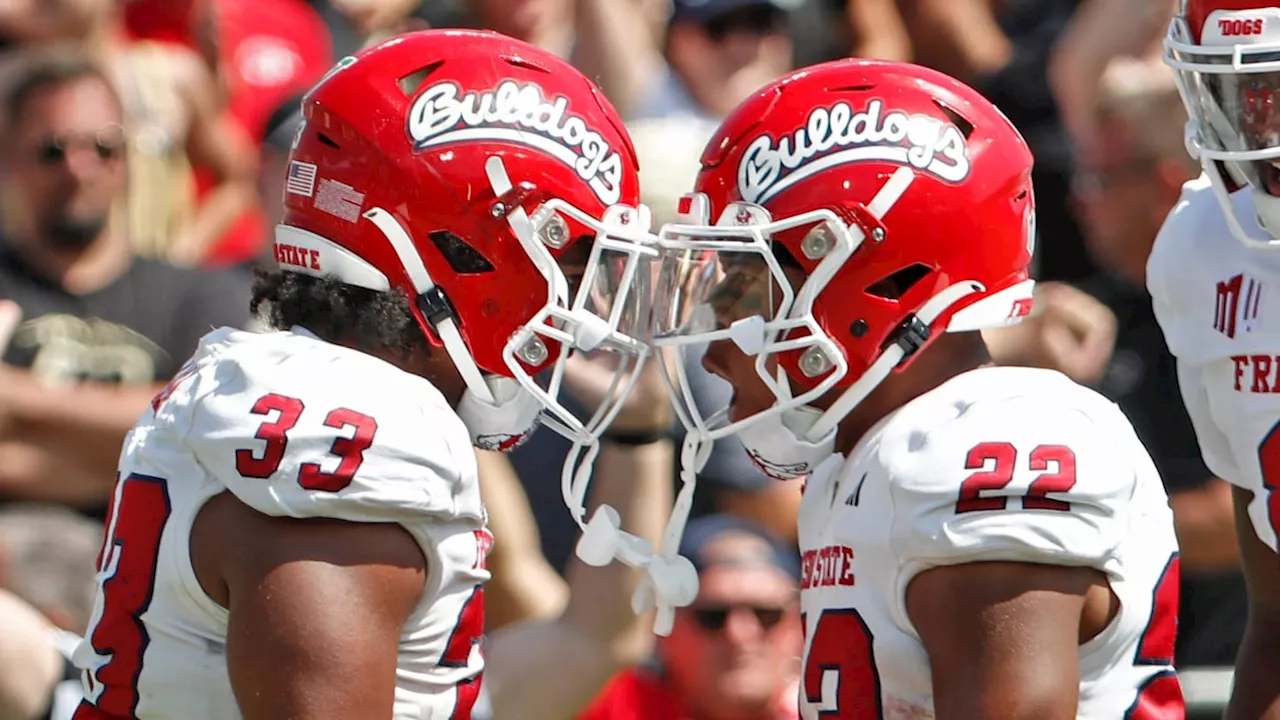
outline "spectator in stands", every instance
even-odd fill
[[[334,63],[329,31],[320,15],[303,0],[133,0],[125,4],[126,25],[133,38],[158,41],[199,52],[225,95],[228,115],[254,140],[262,140],[269,117],[284,100],[305,93]],[[263,212],[280,203],[278,194],[261,206],[255,204],[215,240],[201,260],[204,266],[217,267],[246,263],[269,245],[270,236],[264,232]],[[195,161],[196,191],[200,201],[219,188],[217,168],[208,168]],[[375,7],[383,0],[369,0]]]
[[[1113,60],[1119,57],[1155,58],[1161,55],[1160,47],[1179,0],[1083,0],[1052,47],[1047,68],[1047,77],[1062,121],[1078,153],[1089,153],[1094,140],[1097,99],[1102,76]]]
[[[1119,319],[1116,348],[1097,387],[1125,411],[1153,458],[1168,489],[1181,551],[1182,585],[1176,663],[1180,665],[1231,665],[1238,647],[1247,613],[1244,582],[1240,572],[1230,486],[1204,467],[1193,429],[1179,394],[1175,362],[1157,325],[1146,290],[1146,261],[1165,216],[1178,200],[1182,184],[1200,173],[1199,165],[1187,156],[1183,140],[1185,113],[1170,70],[1157,58],[1144,61],[1114,60],[1107,68],[1096,95],[1093,152],[1081,158],[1074,183],[1089,247],[1104,273],[1079,284],[1110,307]]]
[[[216,240],[256,201],[253,184],[256,159],[249,138],[230,118],[211,72],[196,52],[170,44],[131,40],[124,25],[125,3],[115,0],[84,0],[80,2],[36,3],[27,12],[49,15],[56,32],[33,38],[17,37],[12,40],[33,45],[47,44],[45,40],[73,43],[88,51],[103,66],[124,107],[123,125],[128,136],[130,241],[138,253],[189,266],[200,263]],[[213,188],[197,202],[192,165],[207,167],[215,177]]]
[[[690,521],[679,552],[690,558],[699,571],[700,591],[693,605],[678,610],[672,635],[659,639],[654,667],[621,672],[578,720],[643,720],[675,718],[702,720],[787,720],[798,718],[799,664],[803,640],[798,610],[799,562],[793,549],[754,523],[721,514]]]
[[[632,30],[645,24],[639,4],[622,0],[584,0],[578,3],[576,64],[597,81],[626,119],[680,116],[720,119],[758,88],[793,68],[793,43],[787,31],[789,14],[805,0],[675,0],[664,43],[655,43],[649,35]]]
[[[0,501],[20,498],[71,503],[101,515],[106,506],[123,437],[155,393],[194,349],[199,337],[215,326],[243,326],[248,316],[246,280],[238,276],[183,270],[134,256],[121,205],[127,191],[122,106],[110,83],[89,58],[72,50],[54,49],[32,55],[21,67],[2,105],[8,141],[0,147],[0,211],[7,228],[0,242],[0,297],[16,303],[25,317],[0,361]]]
[[[1042,280],[1074,280],[1088,275],[1095,270],[1084,248],[1080,230],[1067,205],[1073,157],[1071,144],[1062,124],[1046,78],[1049,51],[1083,0],[1044,0],[1005,2],[986,0],[914,0],[900,3],[918,64],[936,68],[977,88],[1004,112],[1025,137],[1036,158],[1033,175],[1039,219],[1036,274]]]
[[[574,50],[574,0],[523,0],[517,3],[510,0],[467,0],[457,4],[452,17],[442,17],[438,19],[471,27],[491,29],[535,45],[564,58],[570,58]]]

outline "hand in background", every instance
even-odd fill
[[[1096,130],[1094,119],[1099,83],[1109,63],[1117,57],[1132,57],[1159,62],[1161,37],[1168,27],[1177,5],[1176,0],[1086,0],[1077,7],[1067,27],[1054,43],[1047,68],[1048,81],[1064,126],[1079,152],[1088,152],[1095,140]]]
[[[0,358],[4,355],[9,343],[20,324],[22,313],[20,308],[14,301],[0,299]]]
[[[1036,367],[1056,370],[1083,384],[1092,384],[1101,378],[1113,351],[1116,332],[1116,317],[1105,305],[1083,291],[1063,283],[1043,283],[1037,287],[1033,314],[1017,325],[988,330],[983,333],[993,360],[1000,365]]]
[[[626,399],[610,427],[612,431],[641,433],[666,431],[673,421],[673,411],[662,374],[659,357],[652,353],[645,361],[631,393]],[[564,376],[564,388],[589,410],[594,411],[606,398],[617,371],[621,356],[613,352],[575,353],[566,362]],[[630,372],[617,383],[620,391],[630,377]]]
[[[0,359],[4,356],[6,350],[21,321],[22,313],[20,307],[11,300],[0,300]],[[10,413],[6,411],[6,387],[10,393],[15,391],[15,386],[19,378],[17,371],[0,361],[0,439],[8,433],[9,417]]]

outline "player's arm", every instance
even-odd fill
[[[511,463],[503,452],[477,451],[477,463],[482,495],[488,515],[488,528],[500,541],[495,543],[487,558],[487,566],[492,576],[485,584],[485,604],[486,630],[491,633],[512,623],[526,620],[554,618],[563,610],[567,601],[568,587],[564,580],[542,553],[538,528],[523,487]]]
[[[935,709],[937,720],[1074,720],[1079,690],[1078,663],[1079,632],[1087,594],[1092,586],[1106,587],[1105,577],[1097,570],[1011,562],[986,562],[933,568],[916,576],[906,593],[907,612],[928,652],[932,675]]]
[[[1249,595],[1249,615],[1241,647],[1237,655],[1233,692],[1224,720],[1280,720],[1280,687],[1275,680],[1280,674],[1280,654],[1276,650],[1280,645],[1280,558],[1259,539],[1249,519],[1248,507],[1253,495],[1245,490],[1234,488],[1237,534]]]
[[[325,519],[272,518],[256,512],[227,493],[213,499],[200,516],[192,535],[193,561],[199,576],[221,579],[206,590],[215,601],[228,608],[227,665],[235,697],[245,720],[363,720],[392,716],[400,634],[406,620],[421,598],[427,564],[416,541],[397,523],[354,523]]]
[[[87,382],[64,387],[51,387],[41,383],[28,371],[0,364],[0,487],[10,494],[34,500],[80,503],[104,502],[109,496],[123,439],[158,391],[159,385],[118,386]],[[57,474],[49,474],[50,468],[57,468]]]
[[[1135,475],[1155,470],[1128,458],[1141,445],[1114,408],[1087,396],[1056,402],[1050,394],[1031,394],[1000,400],[974,402],[959,419],[921,429],[925,440],[904,450],[893,466],[894,540],[904,567],[894,589],[900,620],[921,639],[930,660],[937,720],[1067,720],[1076,716],[1080,679],[1078,673],[1080,645],[1106,628],[1118,607],[1102,569],[1112,560],[1134,513]],[[1175,546],[1171,523],[1164,536],[1143,538],[1155,548],[1162,542],[1172,556]],[[1150,554],[1162,566],[1146,569],[1155,579],[1171,558]]]
[[[523,720],[567,720],[583,710],[616,672],[644,660],[652,646],[649,618],[635,616],[629,603],[641,576],[618,561],[602,568],[588,567],[575,559],[568,570],[569,598],[563,613],[552,620],[505,627],[490,638],[486,651],[485,685],[489,690],[495,718],[517,717]],[[604,442],[596,464],[592,504],[607,503],[619,511],[623,529],[656,542],[672,503],[673,444],[669,439],[646,445],[630,446]]]
[[[1207,466],[1225,478],[1244,478],[1242,468],[1255,462],[1265,487],[1280,488],[1280,431],[1280,399],[1272,393],[1253,390],[1270,390],[1262,384],[1271,373],[1254,374],[1259,368],[1233,366],[1235,382],[1223,381],[1221,373],[1211,373],[1209,367],[1178,361],[1179,382]],[[1235,531],[1249,598],[1249,615],[1237,657],[1233,691],[1226,715],[1227,720],[1280,720],[1280,688],[1274,680],[1280,676],[1280,593],[1280,558],[1258,537],[1255,521],[1276,525],[1280,515],[1274,503],[1241,488],[1233,488]]]

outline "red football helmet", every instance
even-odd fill
[[[435,29],[401,35],[339,62],[303,99],[303,123],[293,144],[285,191],[285,214],[276,234],[275,257],[281,269],[318,276],[334,275],[351,285],[382,291],[401,291],[413,300],[413,314],[431,343],[447,351],[469,386],[459,411],[481,447],[508,449],[525,436],[544,407],[552,416],[546,423],[580,443],[590,443],[612,416],[618,397],[584,424],[556,401],[564,361],[572,349],[619,352],[619,376],[645,358],[645,344],[633,336],[647,320],[647,272],[635,273],[641,257],[650,252],[647,211],[639,204],[635,153],[618,114],[584,75],[550,53],[492,32]],[[560,266],[582,269],[577,292]],[[540,387],[532,377],[550,370],[550,388]],[[631,289],[633,274],[642,285]]]
[[[1188,112],[1187,147],[1192,156],[1200,160],[1234,235],[1248,245],[1280,247],[1280,191],[1280,57],[1280,7],[1264,0],[1182,0],[1181,9],[1172,22],[1164,44],[1164,60],[1177,74],[1179,89]],[[1228,195],[1240,185],[1251,187],[1260,224],[1270,237],[1260,237],[1241,225]]]
[[[1026,271],[1034,250],[1035,216],[1031,179],[1032,155],[1010,120],[976,91],[939,72],[906,63],[845,59],[799,70],[760,90],[730,115],[705,150],[695,192],[682,200],[680,222],[661,229],[662,265],[655,302],[655,344],[700,353],[707,342],[730,340],[755,360],[756,371],[777,400],[770,409],[724,423],[698,412],[684,377],[685,361],[666,365],[681,417],[692,433],[707,440],[737,433],[760,468],[779,479],[806,475],[832,452],[836,424],[893,370],[905,368],[938,332],[968,331],[1014,323],[1030,311],[1033,285]],[[833,389],[842,393],[825,413],[807,405]],[[789,434],[780,444],[776,434],[784,425]],[[765,426],[773,440],[756,437]]]

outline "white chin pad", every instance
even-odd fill
[[[815,442],[805,441],[803,437],[822,412],[806,406],[780,413],[768,413],[750,424],[738,433],[738,437],[755,465],[768,476],[780,480],[789,480],[809,475],[822,462],[834,452],[835,430]]]
[[[753,357],[759,354],[764,348],[766,335],[766,323],[763,317],[755,315],[734,322],[729,329],[730,337],[737,347],[745,354]]]
[[[511,378],[489,376],[484,380],[495,400],[493,405],[479,398],[469,390],[465,391],[456,412],[469,430],[474,446],[481,449],[508,451],[525,442],[536,426],[543,407],[536,397],[524,389],[519,382]]]

